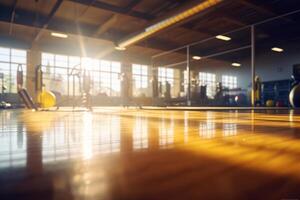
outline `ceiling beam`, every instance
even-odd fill
[[[97,37],[93,37],[94,32],[98,27],[93,25],[82,23],[78,24],[74,21],[69,21],[58,19],[52,19],[51,23],[49,23],[46,27],[41,24],[35,24],[35,13],[27,10],[21,9],[17,9],[16,12],[17,17],[15,19],[13,23],[15,24],[27,26],[33,28],[37,28],[54,31],[61,32],[68,34],[78,35],[78,25],[81,31],[81,35],[88,38],[97,39],[108,41],[113,43],[129,34],[121,32],[109,34],[108,36],[104,35]],[[150,40],[146,43],[142,43],[136,44],[136,46],[163,51],[170,49],[175,48],[175,45],[171,45],[167,42],[163,40],[158,41],[155,39]],[[10,17],[11,19],[10,13],[11,7],[6,6],[1,4],[0,9],[0,21],[10,23]],[[48,16],[40,14],[39,17],[40,21],[46,21],[48,18]]]
[[[133,11],[128,12],[126,8],[124,8],[110,4],[104,2],[96,1],[91,4],[91,5],[97,8],[101,9],[118,14],[121,14],[137,18],[145,20],[150,20],[154,19],[154,17],[145,13],[140,12],[132,10]],[[69,1],[81,4],[82,5],[89,5],[90,1],[88,0],[69,0]]]
[[[97,36],[102,34],[108,30],[117,20],[118,19],[118,15],[116,14],[112,14],[105,22],[98,27],[93,36],[97,37]],[[131,12],[132,9],[139,4],[142,0],[132,0],[124,9],[126,14],[130,12]]]
[[[249,25],[245,23],[240,20],[238,20],[228,16],[224,16],[226,17],[222,17],[223,20],[236,25],[237,25],[241,27]]]
[[[11,12],[11,18],[10,22],[9,35],[11,35],[12,34],[13,24],[15,16],[15,11],[17,4],[18,0],[14,0]]]
[[[254,4],[256,3],[251,2],[248,0],[238,0],[236,1],[242,4],[242,5],[246,5],[245,6],[253,9],[256,10],[256,11],[269,16],[272,17],[277,16],[278,14],[271,10],[265,7]],[[296,22],[291,19],[287,17],[285,17],[281,19],[287,20],[286,21],[291,23],[295,23]]]
[[[109,16],[109,20],[108,18],[103,24],[99,26],[93,35],[95,37],[96,37],[103,34],[105,32],[117,21],[118,17],[118,15],[114,14],[112,14],[110,18]]]
[[[251,8],[263,14],[270,16],[275,16],[276,14],[268,9],[262,7],[257,5],[252,2],[245,0],[240,0],[236,1],[246,6],[247,7]]]
[[[36,42],[40,37],[43,32],[49,25],[49,23],[54,16],[57,11],[63,2],[63,0],[57,0],[46,19],[46,20],[42,26],[42,30],[41,28],[36,35],[33,40],[33,42]]]
[[[69,0],[69,1],[83,5],[90,5],[95,7],[101,9],[117,14],[134,17],[138,19],[143,20],[151,24],[152,20],[157,20],[155,14],[148,14],[140,12],[135,11],[131,11],[129,12],[124,8],[110,4],[102,2],[97,1],[91,4],[91,0]],[[102,33],[106,32],[114,21],[113,15],[101,26],[103,26],[102,31],[100,26],[94,34],[99,36],[99,31],[102,35]],[[213,33],[206,30],[204,31],[194,30],[187,25],[187,24],[180,23],[172,27],[173,28],[180,26],[188,31],[196,31],[202,34],[207,35],[207,37],[210,37],[214,35]],[[177,4],[183,2],[180,0],[168,0],[163,3],[164,5],[168,7],[173,5],[169,3],[175,3]],[[199,18],[200,16],[204,16],[208,13],[211,13],[207,11],[194,16],[192,19]],[[108,22],[108,25],[104,24]],[[139,1],[135,0],[136,1],[135,3]],[[187,6],[186,3],[185,6]]]
[[[127,14],[129,12],[134,8],[140,3],[143,1],[141,0],[133,0],[129,3],[128,4],[124,9],[125,9],[125,13],[127,10]]]

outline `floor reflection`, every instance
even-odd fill
[[[137,116],[135,119],[134,127],[133,132],[133,149],[147,149],[148,147],[149,138],[148,131],[148,122],[147,118],[141,116]]]
[[[43,163],[65,160],[74,158],[91,159],[94,155],[101,154],[120,152],[120,118],[117,116],[94,116],[90,113],[86,112],[82,117],[68,116],[59,121],[54,121],[52,128],[43,132],[43,145],[42,149],[43,153]]]
[[[12,185],[0,188],[0,194],[13,194],[16,189],[30,193],[41,187],[46,191],[52,191],[56,199],[124,199],[140,199],[146,196],[153,200],[158,194],[165,199],[206,199],[212,195],[220,195],[216,200],[229,194],[229,197],[242,197],[242,191],[250,192],[255,191],[259,194],[267,188],[276,188],[281,199],[285,191],[291,191],[290,187],[282,185],[282,178],[298,190],[300,183],[299,167],[300,145],[299,135],[300,125],[300,115],[296,113],[284,112],[276,113],[248,112],[176,111],[151,111],[114,108],[92,112],[48,112],[4,111],[0,112],[0,185],[7,182]],[[17,175],[20,171],[23,173],[19,180]],[[269,197],[274,193],[267,193],[265,197]],[[212,190],[209,185],[214,185]],[[254,195],[252,199],[258,199]]]
[[[1,118],[0,127],[1,125],[0,134],[0,169],[3,168],[26,167],[26,155],[27,157],[26,150],[27,145],[26,134],[26,129],[23,125],[22,123],[17,123],[16,117],[10,112],[3,112],[0,114]]]
[[[206,115],[206,119],[203,119],[205,120],[199,122],[199,135],[201,138],[208,139],[214,138],[216,133],[216,128],[214,120],[212,118],[212,114],[211,112],[207,112]]]
[[[163,115],[159,124],[159,144],[162,148],[166,148],[171,147],[174,142],[174,119],[172,115]]]

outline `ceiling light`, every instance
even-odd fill
[[[232,66],[239,67],[242,65],[239,63],[232,63]]]
[[[231,40],[231,38],[223,35],[217,35],[216,38],[222,40],[227,41]]]
[[[193,56],[192,58],[195,60],[200,60],[202,58],[199,56]]]
[[[123,51],[127,49],[125,47],[115,46],[115,47],[116,50]]]
[[[68,38],[68,35],[62,33],[52,32],[51,31],[51,35],[55,37],[64,38]]]
[[[282,48],[274,47],[270,50],[277,52],[283,52],[284,50]]]

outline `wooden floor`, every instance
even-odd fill
[[[22,110],[12,110],[0,111],[0,199],[102,199],[106,200],[115,199],[163,199],[300,199],[300,115],[297,111],[283,110],[263,110],[253,111],[249,110],[203,111],[146,110],[115,108],[96,108],[93,112],[70,112],[70,109],[50,112],[37,112]]]

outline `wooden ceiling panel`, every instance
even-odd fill
[[[120,7],[124,7],[128,5],[132,0],[96,0],[94,1],[103,2],[109,4],[110,4]]]
[[[111,15],[111,13],[104,10],[101,10],[91,6],[84,6],[79,4],[75,4],[69,1],[64,1],[60,8],[57,12],[55,16],[62,19],[67,20],[73,21],[77,19],[78,19],[78,22],[91,24],[98,25],[104,23],[107,18]]]
[[[37,12],[41,14],[49,14],[53,6],[55,5],[56,1],[57,0],[44,0],[40,1],[30,0],[18,0],[17,3],[17,8],[18,8],[30,11]],[[12,0],[10,1],[13,2]],[[2,1],[1,2],[2,4]]]

